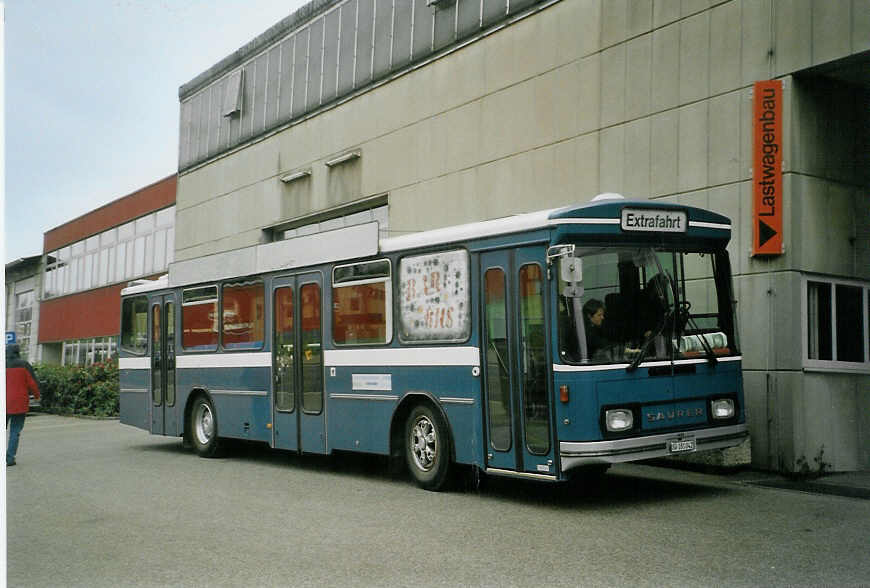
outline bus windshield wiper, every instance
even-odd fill
[[[637,355],[631,363],[626,368],[626,372],[631,372],[635,371],[646,356],[650,346],[655,340],[664,330],[668,323],[674,313],[673,309],[669,309],[665,314],[661,323],[656,331],[646,338]]]

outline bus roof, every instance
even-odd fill
[[[543,229],[551,229],[550,243],[562,243],[586,237],[613,238],[617,242],[646,234],[657,239],[691,243],[712,242],[724,246],[730,238],[731,224],[727,217],[705,209],[658,201],[631,201],[617,194],[601,194],[588,203],[515,215],[431,230],[379,240],[377,222],[204,256],[171,264],[168,276],[163,276],[158,280],[133,283],[122,291],[123,296],[164,288],[212,281],[332,262],[349,260],[378,254],[468,241]],[[665,227],[672,222],[679,230]]]

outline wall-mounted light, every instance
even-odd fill
[[[326,161],[325,164],[328,167],[332,167],[357,159],[361,157],[361,153],[358,151],[352,151],[342,155]]]
[[[308,169],[289,174],[281,177],[280,181],[286,184],[288,184],[294,181],[307,177],[311,176],[311,171]]]

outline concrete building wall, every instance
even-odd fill
[[[309,118],[303,118],[179,174],[176,259],[182,260],[257,243],[270,237],[265,230],[300,217],[384,194],[388,196],[390,230],[398,234],[584,201],[601,192],[619,192],[631,198],[653,198],[710,208],[735,220],[729,249],[735,274],[754,465],[793,471],[823,452],[823,461],[834,469],[870,469],[867,415],[870,404],[870,369],[830,373],[807,370],[804,301],[807,275],[870,280],[870,169],[864,156],[870,143],[869,75],[848,73],[870,60],[870,1],[565,0],[533,6],[537,12]],[[784,256],[752,258],[752,84],[772,77],[784,80]],[[332,167],[325,163],[352,150],[361,157]],[[280,178],[305,170],[311,175],[285,185]]]

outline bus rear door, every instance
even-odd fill
[[[273,419],[273,447],[311,453],[326,453],[323,379],[321,294],[322,280],[318,272],[275,279],[273,287],[272,393]]]
[[[152,434],[177,435],[178,429],[176,409],[175,362],[175,294],[158,295],[151,299],[151,404],[151,425],[150,430]]]
[[[555,477],[550,381],[548,365],[547,293],[549,288],[543,248],[527,247],[516,249],[485,252],[481,254],[481,281],[484,328],[482,332],[485,411],[487,438],[487,470],[496,473],[518,473],[524,476]]]

